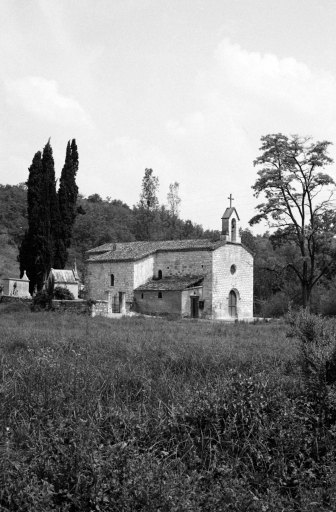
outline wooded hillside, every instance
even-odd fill
[[[86,250],[108,242],[126,242],[146,239],[142,223],[143,213],[139,207],[131,207],[119,200],[107,198],[103,199],[96,193],[87,198],[79,196],[77,204],[81,214],[77,215],[74,227],[67,268],[72,268],[76,259],[78,270],[83,276],[85,267],[84,263]],[[267,232],[263,235],[254,236],[249,229],[241,230],[242,243],[255,254],[254,269],[254,313],[269,316],[278,316],[286,313],[291,305],[295,307],[301,304],[300,285],[294,272],[289,268],[285,269],[288,248],[277,246],[276,238]],[[18,249],[27,227],[26,184],[13,185],[0,185],[0,283],[5,276],[19,276]],[[219,231],[206,231],[199,225],[189,220],[184,221],[171,215],[167,207],[161,206],[156,213],[154,228],[151,234],[153,240],[168,239],[203,238],[218,239]],[[312,297],[312,311],[336,315],[336,280],[334,275],[329,275],[321,280]]]
[[[142,213],[139,207],[131,208],[120,200],[102,199],[97,193],[86,198],[79,196],[77,203],[79,213],[76,218],[68,260],[67,267],[71,269],[76,259],[79,272],[84,272],[84,264],[85,252],[89,249],[107,242],[120,242],[133,241],[145,239],[145,234],[142,228]],[[0,263],[0,280],[9,275],[19,276],[18,249],[28,225],[27,218],[27,188],[25,184],[13,185],[0,185],[0,240],[1,244]],[[184,221],[172,215],[165,206],[161,206],[156,213],[154,230],[152,234],[152,240],[182,238],[218,237],[220,233],[213,231],[204,231],[202,227],[189,220]]]

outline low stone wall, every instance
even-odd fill
[[[52,309],[56,311],[62,312],[64,311],[72,313],[79,314],[87,315],[91,314],[91,309],[90,305],[87,301],[83,300],[60,300],[52,299]]]
[[[108,307],[108,301],[100,300],[93,301],[80,299],[76,300],[60,300],[52,299],[52,310],[58,312],[68,312],[76,314],[93,316],[104,316],[106,317],[114,315],[109,314]],[[20,302],[31,305],[33,301],[32,298],[20,298],[13,296],[4,295],[0,295],[0,303],[20,303]]]
[[[28,304],[32,303],[32,299],[30,298],[17,297],[12,295],[0,295],[0,303],[15,303],[22,302],[26,304]]]
[[[97,316],[103,316],[107,317],[108,315],[108,301],[102,300],[95,300],[92,304],[90,310],[91,308],[91,315],[92,317]]]

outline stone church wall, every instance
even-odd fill
[[[204,316],[211,315],[212,285],[212,251],[192,250],[194,251],[176,251],[172,252],[168,251],[164,251],[157,253],[154,268],[154,273],[157,277],[159,269],[162,271],[162,277],[183,276],[187,275],[198,276],[204,276],[203,287],[203,293],[204,307],[203,314]]]
[[[97,300],[107,300],[108,294],[112,297],[120,292],[126,292],[126,302],[132,302],[133,298],[134,268],[134,262],[90,262],[87,267],[87,279],[88,297]],[[111,287],[111,273],[114,277],[114,285]]]
[[[229,243],[213,251],[213,287],[212,304],[213,308],[212,315],[213,319],[230,319],[229,308],[229,294],[231,290],[235,291],[237,296],[237,316],[238,320],[252,318],[253,316],[253,256],[245,249],[241,245]],[[236,269],[234,273],[231,272],[231,265],[235,265]]]
[[[153,278],[154,274],[154,256],[150,256],[148,257],[134,262],[134,289],[143,284],[148,280]]]
[[[142,314],[155,315],[181,315],[181,291],[161,291],[162,298],[158,298],[158,290],[147,290],[142,292],[137,290],[135,293],[135,302],[134,307],[135,311]]]

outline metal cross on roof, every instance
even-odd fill
[[[234,199],[232,196],[231,192],[230,195],[228,198],[230,201],[230,209],[232,206],[232,202]]]

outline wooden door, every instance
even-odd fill
[[[191,317],[194,318],[198,318],[199,316],[199,296],[192,296],[190,297],[191,301]]]

